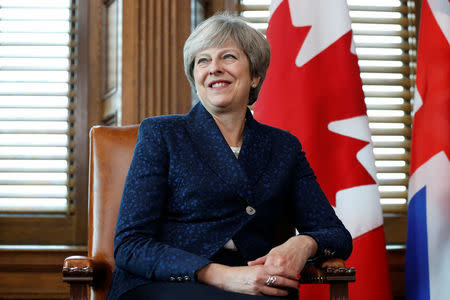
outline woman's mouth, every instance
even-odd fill
[[[212,88],[223,87],[228,85],[232,83],[229,82],[227,81],[214,81],[210,83],[209,82],[208,87]]]

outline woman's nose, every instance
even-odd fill
[[[209,66],[209,72],[211,75],[214,74],[221,74],[223,72],[219,62],[216,60],[212,60]]]

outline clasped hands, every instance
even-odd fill
[[[298,289],[299,286],[298,281],[300,272],[303,268],[308,258],[314,256],[317,250],[318,246],[315,240],[309,236],[303,235],[298,235],[291,238],[284,243],[270,250],[268,254],[264,256],[248,262],[248,266],[232,267],[214,263],[208,265],[197,272],[198,281],[215,286],[228,291],[254,295],[288,296],[289,290]]]

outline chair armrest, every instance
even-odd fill
[[[334,259],[330,259],[322,263],[320,267],[312,265],[305,268],[303,270],[301,273],[300,283],[322,283],[345,282],[354,282],[356,272],[355,268],[346,268],[343,260],[335,258]]]
[[[94,285],[95,283],[100,281],[104,278],[106,269],[103,263],[97,261],[90,257],[84,256],[69,256],[64,261],[62,272],[63,277],[63,281],[67,283],[74,283]]]

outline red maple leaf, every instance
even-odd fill
[[[312,26],[296,27],[292,24],[288,1],[283,1],[271,17],[270,24],[267,35],[271,48],[271,63],[258,101],[255,106],[255,118],[264,123],[287,130],[298,137],[321,186],[332,205],[336,206],[336,193],[340,190],[362,185],[374,184],[375,182],[368,172],[357,160],[356,153],[369,143],[329,131],[327,126],[331,122],[350,118],[365,115],[366,111],[356,55],[350,52],[352,35],[351,30],[300,68],[296,66],[295,60],[307,35]]]

